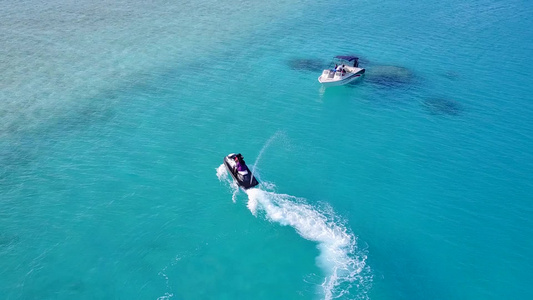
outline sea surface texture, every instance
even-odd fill
[[[533,77],[533,2],[520,0],[426,1],[365,0],[271,1],[214,0],[182,1],[57,1],[1,1],[0,7],[0,299],[276,299],[533,299]],[[316,79],[336,55],[356,55],[367,72],[361,81],[341,87],[323,88]],[[247,192],[238,188],[221,162],[228,153],[241,153],[261,184]]]

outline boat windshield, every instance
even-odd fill
[[[353,56],[336,56],[333,61],[333,64],[336,65],[341,65],[354,66],[354,67],[358,66],[358,59],[360,58]]]

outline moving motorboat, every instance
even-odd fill
[[[359,67],[359,58],[354,56],[336,56],[333,61],[330,68],[323,70],[322,75],[318,77],[318,81],[326,87],[343,85],[358,79],[365,73],[365,69]]]
[[[254,176],[245,163],[243,157],[240,153],[236,154],[232,153],[224,158],[224,164],[234,179],[240,187],[246,190],[255,186],[259,184]]]

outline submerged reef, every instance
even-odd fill
[[[19,236],[11,234],[5,233],[0,233],[0,248],[4,247],[5,248],[12,246],[18,243],[19,241]]]
[[[323,69],[327,68],[327,64],[328,63],[323,60],[319,59],[307,58],[292,58],[294,59],[290,59],[287,63],[289,67],[293,70],[296,70],[314,72],[321,73]]]
[[[459,115],[463,111],[463,107],[456,101],[451,99],[439,98],[431,98],[425,99],[422,103],[423,107],[431,114],[436,115],[442,115],[455,116]]]
[[[373,84],[385,87],[398,87],[407,85],[413,83],[415,78],[414,74],[408,69],[404,67],[399,66],[383,65],[377,65],[375,66],[371,66],[366,70],[365,81]]]
[[[458,80],[460,76],[460,73],[456,71],[447,71],[443,73],[442,76],[447,78],[451,80]]]

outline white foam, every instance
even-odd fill
[[[226,181],[228,180],[228,176],[226,168],[224,164],[222,164],[216,169],[216,173],[217,177],[221,182]]]
[[[158,297],[157,300],[166,300],[171,299],[174,295],[171,293],[165,293],[165,295]]]
[[[366,293],[371,284],[371,276],[365,276],[364,273],[369,273],[369,268],[365,265],[366,257],[362,251],[358,251],[356,245],[356,237],[351,233],[340,222],[336,222],[333,213],[321,212],[301,199],[288,195],[265,191],[255,188],[246,191],[249,197],[248,206],[255,216],[258,208],[264,210],[268,219],[285,226],[291,226],[304,238],[318,243],[320,253],[316,263],[327,273],[322,286],[325,299],[334,299],[348,293],[354,283],[357,287],[357,298],[367,299]]]
[[[169,279],[166,273],[167,267],[164,267],[162,271],[160,271],[158,275],[162,276],[165,280],[167,289],[170,289]],[[173,293],[167,292],[166,291],[164,295],[157,298],[157,300],[167,300],[173,297]]]
[[[221,164],[216,170],[217,178],[218,176],[219,181],[228,183],[230,188],[232,192],[232,199],[233,203],[236,203],[236,197],[239,190],[239,188],[237,184],[228,175],[228,173],[224,164]]]

